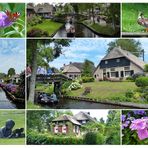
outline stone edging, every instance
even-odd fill
[[[104,100],[106,101],[95,100],[91,98],[86,97],[82,97],[70,96],[63,96],[63,98],[77,100],[85,101],[95,103],[99,103],[103,104],[114,105],[126,107],[132,108],[143,109],[148,109],[148,104],[138,104],[130,102],[117,102],[119,103],[111,101],[108,101]]]

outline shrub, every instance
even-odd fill
[[[82,82],[85,83],[90,82],[94,82],[94,78],[92,77],[82,77]]]
[[[48,37],[49,35],[47,31],[44,31],[40,29],[36,28],[32,29],[31,30],[27,32],[27,36],[30,37]]]
[[[128,98],[132,98],[134,96],[134,92],[132,90],[128,90],[125,94],[126,97]]]
[[[140,77],[136,79],[135,84],[139,87],[144,87],[148,86],[148,77]]]
[[[135,81],[138,77],[145,76],[145,74],[143,73],[136,73],[132,75],[133,80]]]
[[[67,88],[70,90],[76,90],[81,88],[82,86],[77,82],[72,82],[70,86]]]
[[[148,72],[148,64],[145,64],[144,67],[144,71],[147,72]]]
[[[133,82],[134,81],[133,77],[127,77],[126,80],[129,81]]]
[[[83,140],[82,138],[72,137],[68,136],[70,137],[64,137],[66,136],[57,137],[55,134],[54,136],[46,134],[40,134],[36,132],[30,131],[28,131],[27,136],[27,144],[41,145],[45,145],[54,144],[54,145],[59,144],[57,145],[62,144],[66,145],[75,144],[83,144]]]
[[[95,132],[90,132],[86,133],[86,134],[84,138],[84,143],[87,144],[91,144],[89,145],[93,144],[91,145],[97,144],[97,133]]]
[[[95,143],[102,145],[100,144],[105,144],[106,137],[101,133],[99,131],[97,134],[97,142]]]

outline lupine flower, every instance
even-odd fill
[[[137,119],[133,121],[132,122],[130,126],[131,130],[136,130],[139,138],[140,140],[144,140],[144,139],[148,138],[148,118],[143,118],[145,119]]]
[[[126,115],[122,115],[121,118],[122,118],[122,122],[124,122],[126,118]]]
[[[6,12],[1,11],[0,14],[0,28],[4,28],[12,25],[14,21],[18,20],[17,19],[20,15],[20,13],[16,12],[15,13],[11,13],[11,12],[7,10]]]

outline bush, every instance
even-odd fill
[[[91,144],[89,145],[93,144],[91,145],[97,144],[97,133],[95,132],[90,132],[86,133],[86,134],[84,138],[84,143],[87,144]]]
[[[40,29],[36,28],[32,29],[31,30],[27,32],[27,36],[30,37],[48,37],[49,35],[47,31],[44,31]]]
[[[134,92],[132,90],[128,90],[125,94],[126,97],[128,98],[132,98],[134,96]]]
[[[139,87],[144,87],[148,86],[148,77],[140,77],[136,79],[135,84]]]
[[[134,81],[133,77],[127,77],[126,80],[129,81],[133,82]]]
[[[148,72],[148,64],[145,64],[144,69],[145,72]]]
[[[40,134],[36,132],[30,131],[29,131],[27,135],[27,144],[40,145],[47,145],[52,144],[54,145],[58,144],[58,145],[62,144],[67,145],[74,144],[78,145],[77,144],[81,145],[79,144],[83,144],[83,140],[82,138],[72,137],[68,136],[70,137],[64,137],[66,136],[60,137],[55,136],[57,135],[52,136],[47,134]]]
[[[145,76],[145,74],[143,73],[136,73],[132,75],[133,80],[135,81],[138,77]]]
[[[85,83],[90,82],[94,82],[94,78],[92,77],[82,77],[82,82]]]
[[[76,90],[81,88],[82,86],[77,82],[72,82],[70,86],[67,88],[70,90]]]

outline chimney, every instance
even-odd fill
[[[90,115],[90,112],[88,112],[86,113]]]
[[[67,66],[65,65],[67,64],[63,64],[63,67]]]
[[[69,62],[69,64],[72,64],[72,62]]]

